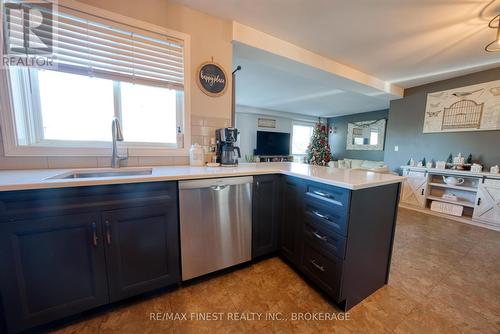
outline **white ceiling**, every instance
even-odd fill
[[[330,58],[389,82],[405,87],[410,87],[485,69],[500,66],[500,53],[485,53],[484,46],[495,38],[495,30],[486,28],[488,20],[500,11],[500,1],[489,0],[273,0],[175,0],[178,2],[218,17],[236,21]]]
[[[241,105],[313,116],[329,117],[369,111],[385,109],[389,107],[389,101],[395,97],[376,89],[276,55],[246,45],[235,43],[233,49],[233,66],[242,65],[242,70],[237,72],[236,83],[236,103]]]

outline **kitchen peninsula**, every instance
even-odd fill
[[[290,163],[242,164],[238,167],[218,168],[180,166],[143,168],[57,170],[21,170],[0,172],[0,260],[6,268],[0,274],[0,290],[3,307],[2,317],[9,333],[27,330],[90,309],[181,282],[179,226],[179,181],[205,179],[252,177],[251,196],[251,261],[278,254],[344,309],[348,310],[388,282],[400,186],[404,178],[393,175],[353,170],[321,167]]]

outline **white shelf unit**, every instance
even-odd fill
[[[402,188],[400,202],[402,207],[413,209],[435,215],[440,216],[459,221],[481,226],[500,231],[500,175],[485,173],[473,173],[466,171],[431,169],[416,167],[402,166],[403,174],[406,178]],[[435,201],[463,206],[463,212],[461,217],[430,211],[431,201]],[[461,184],[453,185],[445,183],[443,177],[449,177],[451,176],[465,180]],[[450,199],[441,197],[446,194],[452,194],[456,196],[457,200]]]
[[[465,207],[470,207],[472,208],[476,205],[472,202],[471,202],[463,200],[451,200],[436,196],[428,195],[426,199],[431,200],[443,202],[452,204],[461,205]]]
[[[430,182],[429,185],[430,186],[446,188],[460,190],[473,192],[477,192],[478,190],[477,188],[471,187],[467,187],[458,185],[456,186],[445,184],[438,183],[434,182]]]

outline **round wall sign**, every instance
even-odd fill
[[[197,81],[198,85],[202,91],[206,94],[210,96],[219,96],[223,95],[226,89],[227,85],[227,77],[225,72],[221,66],[215,63],[211,62],[207,62],[200,65],[198,72],[198,76]]]

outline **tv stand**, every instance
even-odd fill
[[[259,156],[258,157],[258,161],[261,162],[293,162],[293,156],[273,155],[261,155]]]

